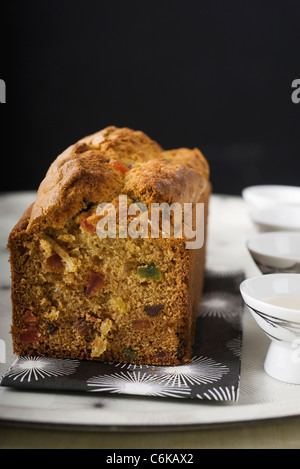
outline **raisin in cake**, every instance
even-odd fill
[[[53,162],[39,188],[36,200],[26,211],[11,233],[8,244],[11,262],[13,319],[12,330],[14,352],[19,355],[35,355],[142,364],[171,365],[180,364],[190,359],[194,340],[195,320],[203,285],[205,258],[205,242],[201,249],[186,249],[185,239],[147,238],[99,238],[96,231],[97,221],[97,205],[112,202],[117,206],[119,194],[126,195],[131,202],[139,201],[148,207],[152,203],[188,203],[205,202],[205,227],[210,189],[208,164],[199,150],[182,148],[166,151],[142,132],[111,126],[72,145]]]

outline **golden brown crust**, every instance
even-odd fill
[[[181,203],[190,202],[197,202],[206,185],[206,181],[201,173],[183,164],[162,159],[151,160],[143,164],[139,164],[130,171],[126,177],[126,182],[124,188],[124,192],[135,199],[137,198],[147,204],[157,202],[157,203],[166,202],[170,204],[177,202]]]
[[[113,168],[105,164],[103,156],[99,151],[91,149],[82,145],[75,145],[68,149],[54,161],[39,188],[36,201],[33,207],[29,226],[46,223],[47,225],[58,226],[64,223],[66,219],[84,208],[84,202],[100,202],[110,200],[115,197],[123,185],[121,176],[119,172]]]
[[[208,164],[199,150],[182,148],[175,150],[164,151],[143,133],[125,128],[108,127],[102,131],[81,140],[67,149],[53,162],[39,188],[36,202],[29,207],[11,232],[8,245],[11,257],[13,321],[12,330],[14,353],[29,355],[43,355],[105,361],[122,361],[139,364],[176,365],[183,363],[191,358],[196,316],[204,279],[205,249],[186,250],[184,239],[155,239],[151,240],[111,239],[99,241],[92,220],[97,215],[89,203],[115,202],[119,194],[127,194],[133,199],[149,204],[153,202],[205,202],[205,225],[207,220],[207,209],[210,189]],[[151,267],[161,273],[157,277],[149,278],[139,274],[139,270]]]
[[[151,139],[142,131],[137,131],[127,128],[118,128],[114,126],[109,126],[102,130],[84,138],[78,142],[88,144],[89,146],[99,150],[109,158],[112,159],[118,159],[125,164],[130,164],[137,161],[142,162],[151,159],[159,158],[162,150],[160,146],[156,142]]]
[[[119,194],[127,194],[146,203],[166,201],[170,203],[177,202],[196,202],[205,189],[209,176],[209,170],[206,160],[198,149],[191,150],[183,148],[177,150],[163,151],[157,143],[152,140],[142,132],[124,128],[119,129],[112,126],[90,136],[84,138],[66,150],[53,162],[39,188],[36,201],[33,207],[28,228],[48,226],[62,226],[68,218],[75,215],[84,208],[86,202],[91,203],[109,202]],[[126,170],[122,173],[111,162],[120,162]]]

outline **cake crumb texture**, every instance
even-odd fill
[[[99,238],[96,231],[98,205],[104,202],[114,204],[118,210],[118,195],[126,195],[131,203],[139,201],[149,207],[152,202],[205,203],[205,217],[203,221],[206,230],[210,189],[208,163],[199,150],[182,148],[166,151],[142,132],[111,126],[81,140],[67,149],[53,162],[39,188],[35,203],[30,206],[10,234],[9,244],[12,280],[12,304],[13,308],[12,333],[14,353],[18,354],[157,365],[174,365],[183,363],[190,359],[194,340],[196,315],[202,291],[205,265],[205,245],[200,249],[187,250],[184,239],[150,238]]]

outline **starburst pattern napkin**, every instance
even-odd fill
[[[237,401],[239,396],[240,367],[241,363],[243,302],[239,292],[239,285],[244,279],[243,271],[229,271],[221,268],[217,270],[207,270],[203,295],[198,314],[196,329],[196,338],[192,361],[181,366],[157,366],[94,362],[66,359],[60,359],[41,357],[18,357],[2,378],[1,385],[16,388],[49,390],[70,392],[75,391],[173,398],[226,401]]]

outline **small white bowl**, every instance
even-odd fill
[[[251,186],[246,188],[242,191],[242,195],[245,201],[247,201],[249,204],[258,209],[262,209],[275,207],[282,206],[296,206],[300,207],[300,187],[295,186],[273,185],[258,185],[256,186]]]
[[[300,233],[292,232],[284,232],[278,231],[276,232],[262,233],[250,239],[247,243],[247,247],[251,255],[257,266],[263,274],[276,273],[300,273]]]
[[[253,222],[256,226],[260,232],[281,231],[296,231],[300,232],[300,208],[292,207],[280,207],[282,208],[272,209],[258,210],[250,212],[250,216]]]
[[[294,384],[300,384],[300,306],[295,309],[270,304],[269,299],[274,297],[289,298],[295,297],[300,298],[300,274],[270,274],[248,279],[242,282],[240,286],[241,294],[245,303],[258,325],[266,334],[271,340],[271,344],[269,348],[265,359],[264,366],[265,371],[272,377],[282,381]]]

